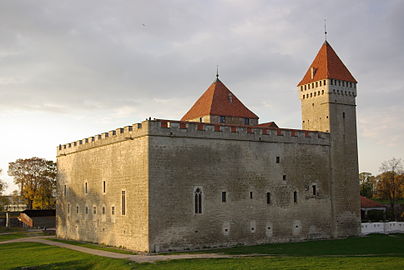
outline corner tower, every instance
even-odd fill
[[[357,138],[356,123],[356,110],[357,82],[326,40],[298,86],[298,91],[301,102],[302,114],[302,127],[306,130],[329,132],[331,139],[330,159],[331,171],[330,177],[331,185],[331,195],[333,223],[334,224],[333,233],[335,237],[342,237],[352,235],[358,235],[360,231],[360,199],[359,195]]]

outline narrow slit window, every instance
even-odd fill
[[[115,215],[115,206],[112,206],[111,209],[111,215]]]
[[[102,187],[103,191],[103,193],[106,193],[106,181],[103,181]]]
[[[89,193],[88,192],[88,184],[89,183],[85,182],[85,194]]]
[[[79,211],[79,206],[76,206],[76,212],[78,215]]]
[[[283,175],[283,181],[286,181],[286,175]]]
[[[312,193],[313,195],[317,195],[316,185],[312,185]]]
[[[267,204],[271,204],[271,193],[269,192],[266,193]]]
[[[67,187],[68,186],[64,185],[64,196],[68,195],[67,194]]]
[[[121,213],[122,215],[126,215],[126,191],[122,191],[121,194]]]
[[[280,157],[278,155],[276,158],[276,163],[280,163]]]
[[[250,199],[253,199],[253,192],[250,192]]]
[[[201,214],[202,212],[202,190],[199,188],[197,188],[194,193],[194,202],[195,214]]]
[[[103,205],[102,210],[102,214],[105,215],[105,207]]]
[[[97,209],[96,206],[93,206],[93,214],[96,214],[97,213]]]
[[[297,203],[297,199],[298,199],[297,195],[297,191],[294,191],[293,198],[294,196],[294,203]]]
[[[222,192],[222,202],[226,202],[227,199],[226,194],[227,196],[226,192]]]

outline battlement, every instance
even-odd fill
[[[145,136],[159,136],[185,138],[220,139],[227,140],[250,141],[277,143],[292,143],[322,145],[330,145],[330,137],[329,133],[314,131],[280,128],[266,128],[254,126],[235,125],[225,124],[217,124],[158,119],[150,119],[145,121],[121,128],[69,143],[57,146],[57,156],[61,156],[93,148],[134,139]]]

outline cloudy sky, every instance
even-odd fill
[[[281,127],[301,128],[300,106],[297,96],[296,86],[324,41],[323,18],[327,18],[328,40],[359,83],[357,100],[360,170],[376,174],[382,161],[395,157],[404,157],[404,122],[404,53],[404,1],[350,0],[329,1],[321,0],[301,1],[261,0],[206,0],[194,1],[176,0],[144,1],[132,0],[42,1],[0,0],[0,166],[3,170],[1,177],[9,182],[9,192],[16,188],[6,173],[9,161],[36,156],[55,160],[56,145],[69,142],[140,121],[148,117],[179,119],[215,78],[216,64],[220,69],[220,79],[263,121],[274,121]]]

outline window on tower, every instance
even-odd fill
[[[220,123],[225,123],[225,116],[220,116]]]
[[[249,125],[249,118],[244,118],[244,125]]]

